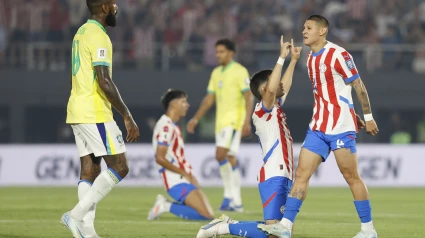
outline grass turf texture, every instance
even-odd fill
[[[98,205],[95,225],[98,233],[102,238],[117,237],[195,237],[198,230],[205,222],[196,222],[183,220],[170,214],[163,215],[160,220],[149,222],[146,218],[149,210],[153,205],[157,193],[166,194],[162,188],[116,188]],[[4,238],[17,237],[23,238],[32,237],[71,237],[70,232],[58,223],[61,215],[72,208],[77,203],[77,188],[11,188],[0,188],[0,237]],[[348,188],[314,188],[309,191],[308,197],[296,221],[294,238],[327,237],[353,237],[360,229],[360,223],[352,201],[351,193]],[[425,237],[425,189],[421,188],[386,189],[380,188],[370,189],[372,203],[374,224],[380,238],[391,237],[403,238]],[[239,220],[262,220],[262,207],[257,188],[245,188],[242,192],[244,200],[245,213],[226,213],[232,218]],[[222,198],[222,189],[215,188],[204,189],[214,208],[218,207]],[[218,217],[222,213],[218,211],[214,214]]]

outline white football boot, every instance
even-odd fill
[[[196,238],[207,238],[216,237],[218,234],[218,228],[220,224],[232,224],[237,222],[235,221],[234,221],[228,216],[224,214],[222,214],[219,218],[215,219],[206,225],[202,226],[198,232]]]
[[[362,231],[358,233],[357,234],[357,235],[352,238],[376,238],[378,237],[377,234],[376,230],[373,230],[369,232]]]
[[[165,204],[167,201],[167,199],[162,195],[158,194],[154,205],[151,209],[148,215],[148,220],[153,220],[158,219],[160,215],[168,211],[165,210]]]
[[[291,229],[287,227],[280,223],[277,223],[273,224],[265,225],[267,224],[261,224],[257,225],[257,227],[268,235],[273,235],[278,237],[279,238],[291,238]]]
[[[62,224],[68,228],[71,232],[74,238],[87,238],[85,233],[84,230],[84,226],[83,228],[84,222],[82,221],[78,221],[74,219],[70,216],[70,212],[67,212],[63,214],[61,218],[61,224]]]

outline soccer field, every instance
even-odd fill
[[[154,202],[157,193],[164,193],[163,188],[116,188],[99,204],[96,219],[96,226],[98,234],[103,237],[195,237],[198,228],[206,222],[196,222],[186,221],[169,214],[163,216],[160,220],[151,222],[146,220],[147,214]],[[59,221],[62,214],[73,207],[77,201],[77,188],[0,188],[0,237],[70,237],[68,230],[60,225]],[[333,189],[315,188],[310,190],[307,200],[302,208],[295,227],[294,238],[321,237],[353,237],[360,228],[359,221],[352,201],[351,192],[347,189]],[[387,237],[409,238],[418,237],[425,238],[425,188],[412,189],[370,189],[372,201],[374,223],[380,238]],[[262,208],[258,193],[255,188],[244,188],[243,193],[245,213],[226,213],[236,220],[262,220]],[[214,207],[218,207],[222,196],[222,189],[214,188],[205,189]],[[221,214],[217,210],[216,217]]]

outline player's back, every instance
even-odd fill
[[[285,177],[293,180],[293,146],[292,148],[293,141],[286,120],[286,116],[281,107],[276,105],[270,110],[268,110],[262,106],[262,101],[256,105],[252,118],[256,130],[255,132],[258,137],[262,152],[264,164],[261,169],[257,180],[261,183],[270,178],[278,176]],[[278,103],[282,103],[280,99]]]
[[[184,143],[183,139],[182,134],[178,125],[174,124],[172,120],[166,115],[163,115],[158,121],[155,125],[152,140],[152,145],[155,152],[157,149],[158,145],[163,146],[167,146],[168,148],[166,155],[166,159],[176,166],[184,170],[188,173],[191,173],[192,169],[191,165],[186,161],[184,150]],[[170,171],[166,170],[158,164],[158,168],[165,182],[164,181],[167,190],[178,183],[180,183],[182,179],[180,175]]]
[[[103,65],[108,67],[112,76],[112,44],[109,37],[106,32],[105,28],[101,24],[94,20],[88,20],[85,24],[81,26],[75,35],[72,44],[72,86],[71,95],[68,102],[67,117],[67,123],[75,124],[78,123],[97,123],[113,121],[113,116],[110,103],[99,86],[97,79],[97,75],[94,67]]]
[[[349,83],[360,77],[354,63],[351,55],[343,48],[329,41],[323,49],[316,53],[310,52],[307,59],[307,65],[310,80],[312,84],[315,103],[312,120],[310,124],[310,129],[321,131],[326,134],[337,134],[349,131],[357,131],[355,120],[355,115],[351,91],[352,88]]]
[[[247,69],[239,63],[233,61],[226,66],[227,67],[219,66],[213,70],[208,88],[208,93],[214,93],[216,97],[216,130],[219,131],[224,127],[231,126],[237,130],[241,130],[246,116],[246,110],[245,101],[243,93],[249,90],[249,74]]]

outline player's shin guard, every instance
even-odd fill
[[[268,236],[257,228],[258,222],[243,222],[245,223],[229,224],[228,223],[229,234],[236,236],[254,238],[267,238]],[[220,226],[219,228],[219,235],[220,233]],[[224,224],[222,225],[226,225],[228,224]]]
[[[292,226],[301,207],[302,203],[303,202],[299,199],[291,197],[288,197],[286,203],[284,211],[283,218],[280,223],[284,225],[286,226],[284,227],[292,228]]]
[[[91,188],[92,184],[90,181],[86,180],[80,180],[78,184],[78,196],[79,200],[82,200],[83,198]],[[96,204],[89,208],[89,210],[83,219],[85,228],[86,227],[94,227],[95,212],[96,208]]]
[[[170,208],[170,212],[175,215],[184,219],[191,220],[208,220],[210,219],[206,218],[200,214],[194,209],[188,206],[182,205],[183,204],[172,203]]]
[[[240,172],[239,167],[237,164],[236,166],[232,167],[231,182],[232,188],[231,186],[232,196],[232,205],[238,208],[242,207],[241,188],[241,176]]]
[[[96,204],[106,196],[112,189],[115,185],[119,183],[122,179],[113,169],[109,168],[102,172],[96,179],[91,187],[87,193],[71,211],[70,213],[71,217],[72,217],[78,221],[82,221],[84,217],[92,206]]]
[[[354,204],[356,208],[357,212],[362,224],[361,226],[361,230],[367,232],[374,230],[374,229],[372,221],[372,217],[371,210],[372,210],[370,200],[363,200],[359,201],[354,201]]]
[[[219,161],[220,167],[220,174],[223,182],[224,190],[224,198],[228,198],[231,199],[232,197],[232,190],[231,192],[232,183],[231,179],[232,173],[232,168],[230,162],[226,159],[220,162]]]

